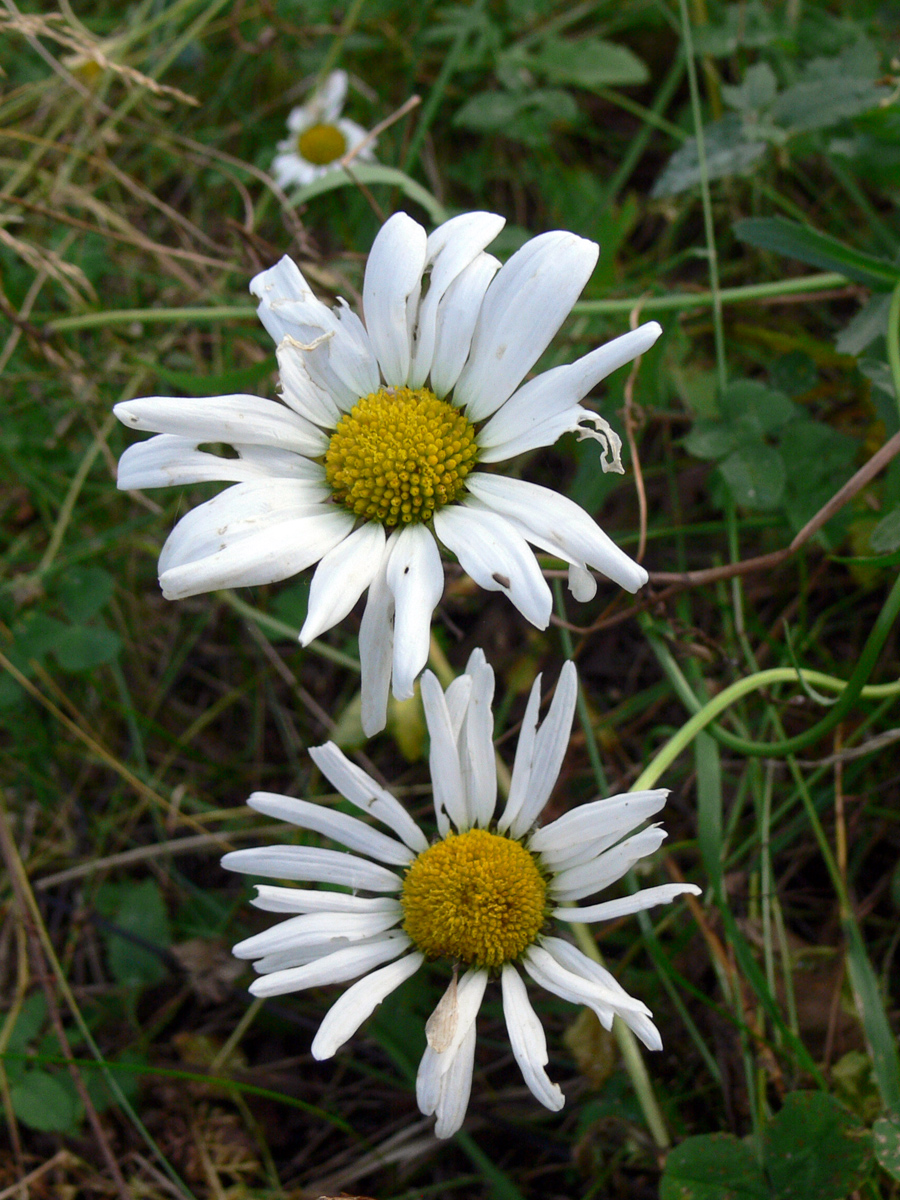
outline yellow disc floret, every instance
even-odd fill
[[[451,834],[419,855],[408,869],[401,894],[405,932],[428,958],[442,957],[486,967],[497,967],[516,958],[537,938],[547,916],[546,885],[533,855],[517,841],[479,828],[459,835]]]
[[[347,142],[345,136],[339,128],[330,124],[315,124],[305,129],[297,138],[297,148],[299,153],[307,162],[317,165],[326,165],[340,158],[347,152]]]
[[[325,454],[325,475],[336,501],[359,517],[380,522],[388,526],[429,520],[437,509],[457,499],[476,460],[477,448],[474,429],[462,412],[427,389],[385,388],[361,398],[339,421]]]

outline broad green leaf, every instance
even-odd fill
[[[724,458],[738,446],[741,440],[740,433],[732,424],[727,424],[721,421],[698,420],[684,440],[685,449],[695,457],[706,460]]]
[[[10,1052],[21,1053],[37,1037],[45,1021],[47,1012],[47,1001],[43,990],[37,990],[24,999],[6,1046]]]
[[[109,967],[117,982],[131,986],[143,986],[159,982],[168,973],[161,955],[153,950],[166,951],[171,943],[171,933],[165,905],[157,883],[152,878],[141,881],[104,885],[97,897],[97,908],[119,929],[133,938],[124,937],[112,930],[104,931]]]
[[[649,72],[645,64],[627,47],[596,37],[590,37],[579,40],[550,36],[545,39],[536,53],[529,55],[527,59],[528,66],[547,77],[549,81],[556,84],[576,86],[590,91],[609,87],[642,84],[648,80]]]
[[[742,120],[736,113],[729,113],[720,120],[712,123],[704,128],[704,143],[707,178],[711,180],[747,174],[766,151],[768,143],[754,138],[746,139]],[[700,185],[701,180],[699,154],[696,139],[691,138],[673,154],[652,189],[652,197],[675,195]]]
[[[900,280],[900,268],[887,260],[853,249],[832,236],[796,222],[777,218],[748,218],[737,221],[733,227],[734,234],[740,240],[762,249],[777,253],[826,270],[839,272],[847,278],[877,290],[892,290]]]
[[[419,183],[398,169],[380,164],[354,162],[348,171],[334,169],[291,194],[291,205],[297,206],[330,191],[348,186],[355,187],[360,183],[365,185],[382,184],[398,188],[410,199],[419,204],[427,213],[435,226],[447,220],[448,213],[441,203]]]
[[[67,617],[76,624],[86,621],[97,614],[108,602],[114,590],[115,582],[111,573],[99,567],[76,568],[68,569],[58,582],[57,591]]]
[[[770,388],[760,381],[744,379],[728,384],[719,397],[719,406],[724,421],[729,422],[739,421],[762,436],[774,432],[795,418],[800,410],[783,394]]]
[[[787,1096],[781,1109],[763,1131],[764,1162],[771,1186],[772,1200],[843,1200],[863,1182],[870,1169],[871,1143],[869,1134],[857,1117],[847,1111],[832,1097],[823,1092],[794,1092]]]
[[[532,88],[519,92],[495,90],[478,94],[465,103],[454,116],[453,124],[485,133],[501,133],[505,136],[528,142],[548,138],[552,126],[557,123],[574,124],[579,116],[578,107],[570,94],[562,89],[548,88]]]
[[[68,627],[60,636],[53,648],[53,652],[63,669],[74,672],[83,671],[113,661],[121,651],[122,646],[121,639],[117,633],[97,624],[93,625]]]
[[[777,93],[777,81],[773,71],[766,63],[757,63],[749,68],[740,84],[731,86],[723,84],[721,88],[723,100],[729,107],[741,112],[756,113],[766,110],[772,103]]]
[[[840,332],[836,339],[835,345],[838,352],[857,357],[876,339],[887,334],[891,298],[889,294],[881,293],[871,297]]]
[[[725,7],[723,19],[719,23],[697,26],[693,35],[695,53],[717,57],[731,56],[739,47],[756,48],[769,44],[782,35],[777,16],[767,10],[760,0],[740,0]]]
[[[751,1148],[731,1134],[718,1133],[688,1138],[669,1153],[660,1183],[660,1200],[770,1200],[770,1195],[761,1169]]]
[[[875,83],[880,74],[879,54],[871,43],[863,39],[845,48],[838,55],[816,58],[807,64],[800,79],[777,97],[771,115],[791,131],[804,131],[827,127],[876,108],[892,94],[890,89]]]
[[[10,1089],[10,1096],[15,1113],[19,1120],[31,1128],[43,1132],[71,1132],[77,1127],[82,1115],[81,1105],[71,1081],[61,1076],[56,1076],[40,1070],[32,1070],[25,1073],[17,1084]]]
[[[900,1119],[893,1117],[882,1117],[876,1121],[873,1127],[873,1145],[876,1158],[881,1167],[900,1182]]]
[[[735,450],[718,466],[738,506],[752,510],[767,510],[776,507],[784,496],[786,471],[781,453],[775,448],[761,442],[754,445],[742,445]]]
[[[900,507],[896,507],[882,518],[875,527],[870,537],[870,546],[875,554],[882,554],[891,553],[900,548]]]

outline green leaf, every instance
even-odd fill
[[[890,553],[900,548],[900,505],[882,518],[875,527],[870,536],[870,547],[877,554]]]
[[[869,1134],[857,1117],[847,1111],[832,1097],[823,1092],[794,1092],[786,1096],[782,1107],[763,1132],[764,1161],[770,1181],[772,1200],[843,1200],[863,1182],[870,1170],[871,1148]]]
[[[124,937],[111,930],[105,932],[108,962],[110,970],[117,981],[128,986],[144,986],[160,982],[167,974],[165,962],[150,946],[164,952],[171,943],[171,933],[164,901],[155,879],[147,879],[139,882],[109,883],[101,888],[97,898],[97,908],[116,926],[124,932],[134,935],[134,940]],[[146,949],[141,942],[149,943]]]
[[[120,652],[122,647],[121,639],[118,634],[99,625],[69,627],[59,638],[53,648],[56,657],[63,669],[74,672],[88,670],[114,660]]]
[[[772,104],[777,92],[777,81],[773,71],[766,63],[757,63],[749,68],[740,84],[735,86],[721,85],[722,99],[728,106],[741,112],[758,113],[765,110]]]
[[[598,37],[588,37],[577,41],[551,35],[545,39],[537,52],[526,57],[527,66],[546,77],[552,83],[579,87],[595,91],[606,87],[638,85],[649,80],[649,72],[644,62],[628,48]]]
[[[705,420],[697,420],[684,440],[685,449],[693,456],[704,460],[724,458],[736,448],[740,441],[740,432],[731,425],[721,421]]]
[[[70,568],[60,580],[57,586],[58,595],[68,618],[77,625],[95,616],[107,604],[114,590],[115,582],[111,573],[99,567]]]
[[[172,370],[155,361],[145,362],[161,380],[190,395],[243,393],[263,379],[274,374],[275,368],[274,361],[268,357],[263,360],[246,367],[217,374],[204,375],[194,371]]]
[[[725,422],[739,422],[761,437],[774,432],[795,418],[800,410],[782,393],[771,389],[760,381],[744,379],[728,384],[719,397],[720,411]]]
[[[767,142],[754,138],[746,139],[743,121],[736,113],[729,113],[720,120],[712,123],[704,128],[704,143],[707,178],[711,180],[747,174],[767,150]],[[691,138],[674,153],[654,185],[651,194],[654,198],[678,194],[698,186],[702,182],[697,139]]]
[[[784,495],[786,479],[786,469],[780,451],[761,442],[754,445],[739,446],[718,466],[738,506],[753,510],[767,510],[776,507]]]
[[[15,1113],[19,1120],[31,1128],[43,1132],[73,1132],[77,1127],[82,1115],[82,1109],[76,1092],[70,1080],[39,1070],[32,1070],[25,1073],[19,1082],[10,1089],[10,1096]]]
[[[433,223],[437,225],[447,220],[448,213],[441,203],[419,183],[398,169],[380,164],[353,162],[349,172],[338,169],[331,170],[316,180],[291,194],[291,205],[297,206],[333,190],[349,186],[356,187],[358,183],[366,185],[381,184],[399,188],[407,197],[420,205],[428,214]]]
[[[874,83],[880,73],[879,55],[874,46],[865,40],[860,40],[834,56],[817,58],[807,64],[801,78],[777,97],[770,116],[794,132],[824,128],[879,107],[882,101],[891,95],[890,89]]]
[[[740,240],[761,249],[777,253],[825,270],[840,272],[847,278],[877,290],[892,290],[900,280],[900,269],[888,260],[853,249],[830,235],[792,221],[777,218],[748,218],[737,221],[733,227],[734,234]]]
[[[660,1200],[770,1200],[764,1176],[751,1148],[731,1134],[719,1133],[688,1138],[668,1154],[659,1190]]]
[[[7,1050],[14,1053],[22,1053],[25,1049],[38,1035],[45,1021],[47,1012],[47,1003],[45,993],[41,990],[34,992],[24,1000],[7,1043]]]
[[[505,136],[532,143],[547,139],[554,124],[575,124],[579,115],[577,106],[571,95],[564,90],[551,88],[532,88],[519,92],[495,90],[478,94],[465,103],[454,116],[453,124],[484,133],[501,133]]]
[[[873,1143],[875,1155],[881,1167],[900,1182],[900,1119],[893,1117],[882,1117],[876,1121],[873,1127]]]

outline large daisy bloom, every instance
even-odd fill
[[[374,139],[364,144],[368,132],[353,121],[340,116],[347,92],[347,73],[340,69],[328,75],[322,86],[312,94],[305,104],[294,108],[287,118],[289,137],[279,142],[271,169],[277,185],[283,189],[305,186],[339,166],[341,159],[355,150],[362,160],[374,160]]]
[[[650,1050],[662,1043],[647,1006],[627,994],[611,973],[553,932],[553,920],[587,922],[616,919],[700,890],[691,884],[660,885],[616,899],[578,904],[619,880],[638,860],[656,851],[666,835],[657,824],[634,831],[664,806],[666,790],[638,791],[584,804],[542,827],[537,822],[556,780],[568,743],[577,690],[575,665],[566,662],[545,720],[539,727],[540,676],[532,687],[517,748],[508,798],[497,813],[497,776],[492,734],[493,671],[476,649],[464,673],[444,691],[431,671],[424,672],[421,689],[430,736],[430,765],[437,835],[431,842],[396,799],[330,742],[309,751],[322,773],[346,799],[389,831],[319,804],[270,793],[255,793],[248,802],[255,810],[342,843],[351,853],[302,845],[281,845],[226,853],[224,867],[253,875],[342,886],[342,891],[260,885],[254,903],[265,911],[296,914],[235,946],[237,957],[254,960],[259,977],[250,987],[253,995],[265,997],[356,979],[328,1011],[311,1046],[315,1059],[331,1058],[383,1000],[427,960],[446,959],[454,965],[452,982],[425,1027],[427,1046],[416,1076],[420,1111],[437,1116],[435,1135],[447,1138],[460,1128],[467,1108],[473,1072],[476,1018],[488,981],[499,980],[511,1048],[529,1089],[541,1103],[555,1112],[565,1104],[561,1089],[548,1078],[546,1038],[529,1000],[523,975],[561,998],[591,1008],[607,1030],[618,1015]]]
[[[363,728],[369,737],[384,727],[389,684],[398,700],[408,699],[428,656],[431,617],[444,589],[441,550],[449,551],[480,587],[505,593],[525,617],[541,630],[549,624],[553,598],[530,546],[569,563],[569,585],[577,600],[589,600],[596,591],[595,569],[632,593],[647,581],[647,572],[616,546],[581,507],[548,488],[494,472],[495,465],[527,451],[552,444],[567,430],[600,442],[602,468],[621,471],[619,438],[599,415],[579,403],[599,381],[649,348],[662,330],[652,321],[567,364],[523,382],[569,312],[597,262],[598,246],[569,232],[549,232],[531,239],[503,265],[484,250],[505,224],[503,217],[477,211],[451,218],[430,234],[403,212],[393,215],[376,235],[362,284],[365,324],[342,300],[333,310],[317,299],[297,266],[287,257],[250,281],[261,320],[277,344],[283,402],[241,394],[208,398],[152,397],[119,403],[114,410],[124,425],[160,435],[127,449],[119,463],[118,486],[133,489],[222,480],[236,484],[183,516],[163,547],[158,566],[163,594],[173,600],[212,590],[280,581],[317,563],[300,640],[303,646],[344,618],[368,588],[359,637]],[[199,448],[207,444],[230,443],[238,457],[223,457]]]

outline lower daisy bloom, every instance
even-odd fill
[[[374,141],[365,142],[367,131],[352,121],[341,116],[347,89],[347,73],[337,69],[328,75],[321,88],[315,91],[305,104],[292,109],[286,122],[291,136],[278,143],[278,153],[273,160],[271,169],[277,185],[283,189],[304,186],[337,167],[345,156],[354,151],[361,160],[374,160]]]
[[[436,1114],[435,1135],[448,1138],[462,1126],[473,1076],[476,1017],[489,979],[498,978],[512,1051],[530,1091],[554,1112],[564,1105],[563,1091],[546,1076],[547,1042],[520,973],[563,999],[590,1007],[607,1030],[618,1015],[650,1050],[662,1043],[647,1006],[627,994],[611,973],[552,932],[553,920],[591,922],[618,918],[701,890],[692,884],[668,884],[580,907],[577,903],[616,882],[640,859],[656,851],[666,835],[658,824],[633,832],[665,805],[666,790],[639,791],[584,804],[542,827],[536,823],[554,785],[567,747],[578,687],[574,664],[566,662],[545,720],[539,727],[540,676],[532,687],[517,748],[508,799],[497,816],[497,780],[492,733],[493,671],[476,649],[464,673],[444,692],[432,672],[424,672],[421,689],[431,742],[429,758],[438,838],[431,843],[399,802],[330,742],[309,752],[317,766],[342,796],[389,830],[387,834],[354,817],[309,802],[269,793],[255,793],[248,802],[255,810],[341,842],[351,853],[291,844],[225,854],[224,867],[249,874],[343,886],[345,893],[259,884],[254,904],[263,910],[296,915],[234,946],[237,957],[254,960],[259,976],[250,991],[261,998],[358,978],[328,1011],[311,1046],[315,1059],[331,1058],[386,997],[428,960],[446,959],[454,965],[452,982],[426,1025],[427,1046],[417,1074],[417,1101],[424,1115]]]
[[[286,258],[251,281],[261,320],[276,342],[284,403],[245,394],[204,398],[150,397],[120,403],[114,410],[124,425],[158,435],[125,451],[119,463],[119,488],[135,489],[227,480],[234,485],[182,516],[159,556],[160,583],[167,599],[284,580],[316,564],[301,641],[304,646],[347,616],[364,592],[369,592],[359,632],[363,730],[370,736],[384,727],[389,687],[398,700],[409,699],[428,657],[432,614],[445,588],[442,553],[452,555],[481,588],[504,593],[528,621],[542,629],[549,624],[553,598],[532,547],[569,564],[569,587],[579,601],[596,593],[595,570],[632,593],[647,582],[647,572],[622,551],[581,507],[555,491],[497,471],[499,463],[553,443],[566,431],[598,440],[602,469],[621,471],[620,440],[604,419],[580,403],[601,380],[651,347],[662,330],[654,321],[526,382],[527,375],[568,314],[598,260],[597,244],[557,230],[532,238],[503,265],[484,250],[505,224],[496,214],[476,212],[455,216],[429,234],[405,213],[395,213],[379,231],[368,259],[362,288],[366,324],[342,301],[333,310],[317,299],[294,262]],[[201,447],[224,443],[237,453],[226,458]]]

